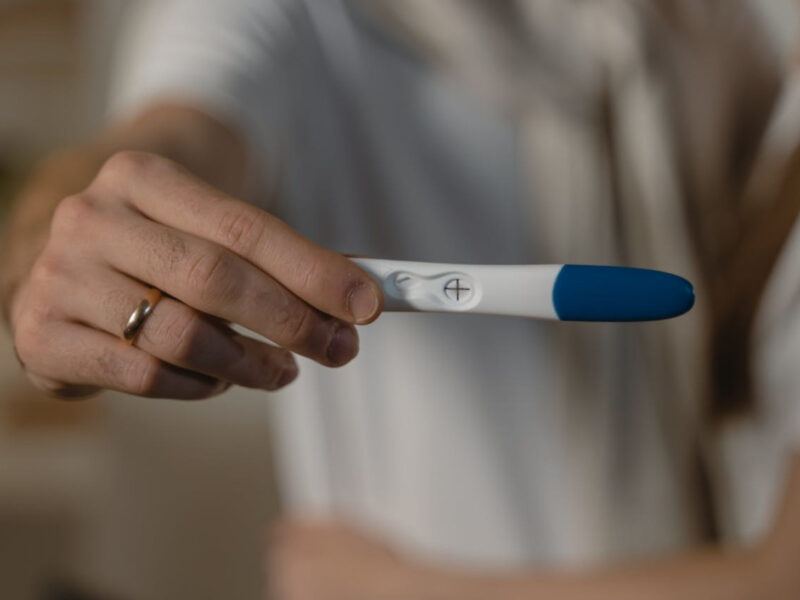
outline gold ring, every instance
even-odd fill
[[[161,291],[156,288],[150,288],[145,296],[131,314],[123,331],[122,338],[129,344],[133,344],[138,334],[146,321],[162,297]]]

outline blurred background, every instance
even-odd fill
[[[263,393],[236,389],[217,399],[196,404],[142,400],[109,393],[83,403],[49,400],[30,387],[19,368],[6,330],[0,326],[0,600],[202,600],[207,599],[252,600],[261,596],[265,529],[278,508],[272,465],[267,400]],[[0,232],[16,190],[37,160],[51,151],[88,137],[104,121],[107,81],[114,59],[115,45],[130,9],[139,0],[0,0]],[[790,1],[773,0],[771,16],[776,33],[791,39],[799,25]]]
[[[265,529],[275,506],[264,395],[237,391],[201,405],[135,400],[111,394],[86,402],[66,403],[43,398],[25,383],[4,328],[0,340],[0,600],[108,598],[160,600],[247,599],[259,598]],[[4,220],[15,189],[37,158],[54,149],[85,137],[103,121],[106,77],[114,57],[114,44],[131,2],[124,0],[0,0],[0,214]]]

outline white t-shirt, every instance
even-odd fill
[[[300,380],[274,396],[274,426],[283,491],[293,510],[337,515],[368,527],[411,554],[464,565],[582,564],[659,554],[687,547],[699,539],[688,450],[671,406],[679,404],[667,372],[656,378],[639,346],[638,328],[662,325],[576,325],[484,316],[388,314],[361,330],[361,355],[348,366],[331,371],[302,359]],[[537,263],[544,257],[530,226],[530,203],[558,201],[523,183],[516,129],[498,110],[445,76],[347,2],[336,0],[171,0],[151,3],[130,32],[114,92],[113,113],[131,112],[156,99],[179,99],[201,107],[239,130],[249,143],[254,202],[266,185],[280,184],[279,201],[266,207],[316,242],[339,251],[399,259],[473,263]],[[800,236],[792,237],[759,323],[760,416],[720,435],[715,473],[727,539],[741,542],[763,533],[779,494],[787,455],[800,439],[800,405],[795,357],[800,356],[800,313],[795,305],[800,282]],[[591,328],[591,344],[579,351],[573,364],[565,365],[552,350],[563,327]],[[581,394],[565,394],[564,378],[587,382]]]

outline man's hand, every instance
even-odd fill
[[[101,387],[140,395],[189,399],[213,396],[232,384],[274,390],[291,382],[298,372],[292,351],[329,366],[340,366],[357,354],[358,338],[353,323],[368,323],[379,314],[382,302],[379,288],[371,278],[343,256],[315,245],[274,217],[208,185],[174,162],[148,153],[120,152],[111,157],[85,191],[63,199],[55,210],[46,247],[16,293],[10,316],[17,353],[31,379],[43,388],[66,396],[82,395]],[[166,294],[146,321],[134,347],[119,339],[128,318],[152,285]],[[276,347],[233,332],[226,322],[237,323],[270,339]]]

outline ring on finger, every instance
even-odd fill
[[[156,288],[151,287],[143,298],[131,314],[123,331],[122,338],[129,344],[133,344],[147,319],[152,313],[162,296],[161,291]]]

